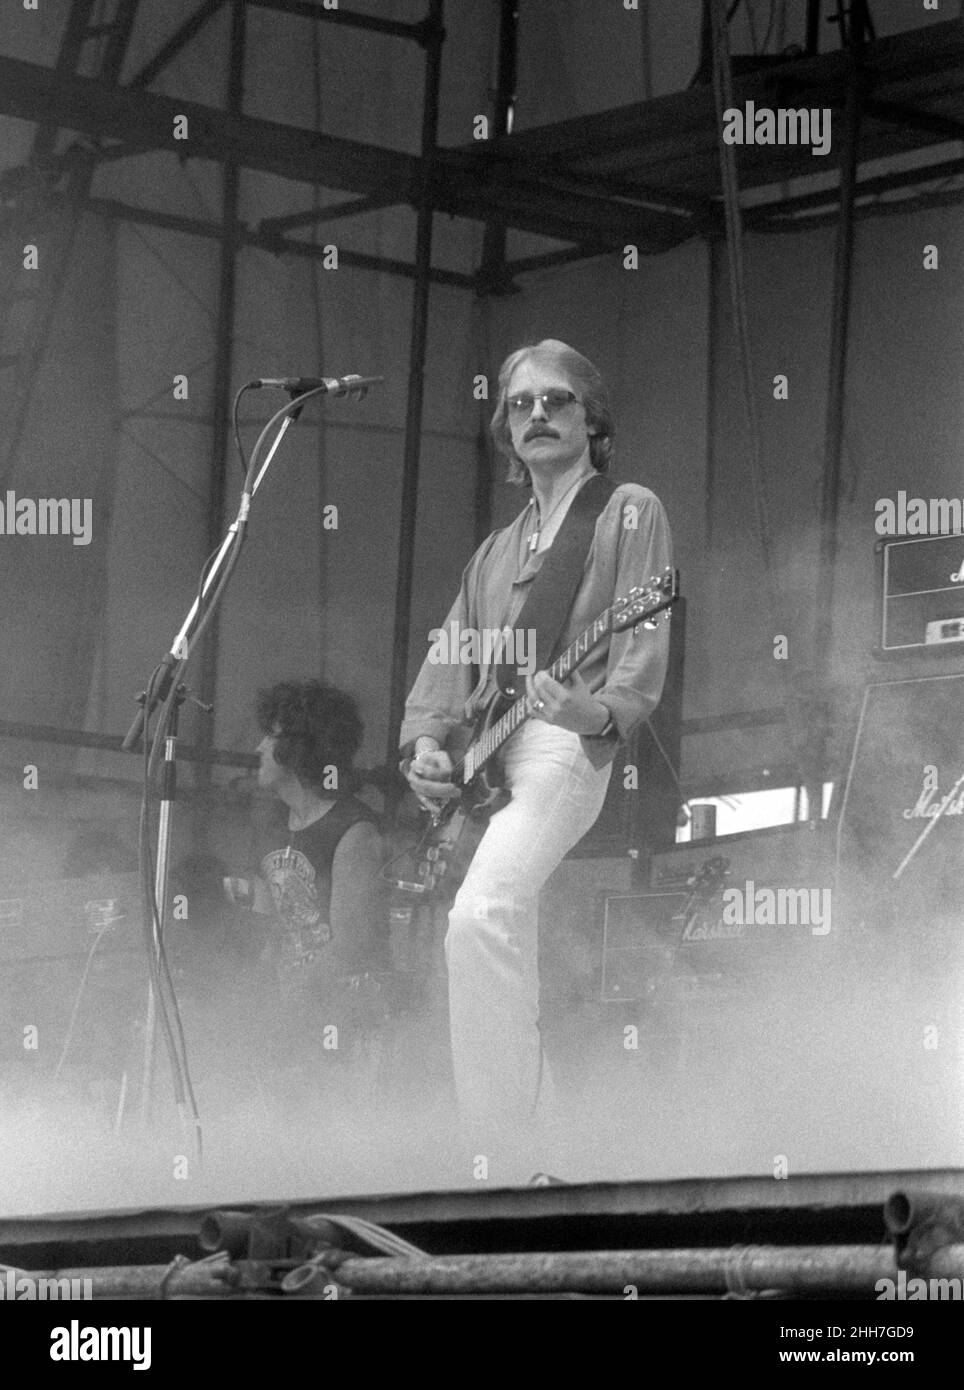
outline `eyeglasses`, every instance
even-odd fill
[[[537,401],[541,401],[546,414],[551,415],[578,401],[573,391],[557,389],[537,394],[523,393],[509,397],[507,403],[510,414],[519,419],[524,419],[530,416]]]

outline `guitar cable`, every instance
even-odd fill
[[[648,716],[645,722],[658,750],[670,772],[679,795],[679,806],[687,821],[691,820],[692,815],[686,803],[686,798],[676,770],[650,719]]]
[[[395,878],[389,872],[396,863],[409,855],[417,856],[428,840],[432,830],[432,826],[429,822],[414,846],[404,848],[390,858],[380,867],[379,874],[380,878],[391,887],[399,888],[412,893],[426,891],[423,885],[417,885],[407,886],[409,881]]]

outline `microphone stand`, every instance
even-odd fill
[[[149,973],[145,1030],[141,1106],[142,1123],[149,1121],[153,1086],[154,1056],[156,1022],[154,980],[161,967],[161,936],[157,929],[158,921],[162,927],[166,921],[169,885],[169,855],[174,802],[176,798],[176,747],[179,711],[186,694],[184,684],[178,684],[174,692],[165,741],[165,756],[158,824],[158,843],[155,864],[154,894],[157,907],[157,922],[152,918],[151,945],[151,969]]]
[[[138,697],[141,706],[121,744],[122,751],[133,751],[142,737],[146,720],[160,702],[166,700],[171,688],[175,666],[188,659],[190,635],[197,636],[201,626],[205,625],[214,604],[195,629],[200,608],[218,576],[235,541],[242,542],[252,500],[292,421],[298,418],[307,400],[314,396],[330,393],[330,386],[326,384],[309,390],[288,387],[291,402],[269,419],[255,445],[243,487],[239,511],[205,577],[201,591],[196,598],[161,665],[158,678],[153,682],[150,694]],[[351,384],[335,393],[363,398],[369,386],[384,381],[382,377],[344,378]],[[255,478],[254,467],[261,443],[275,422],[280,422],[277,434]]]
[[[217,607],[239,557],[245,537],[251,502],[288,430],[310,397],[331,392],[331,382],[310,389],[288,388],[291,401],[268,420],[253,448],[243,486],[238,513],[205,575],[203,583],[174,640],[146,690],[138,696],[139,709],[122,743],[122,751],[134,751],[146,732],[151,714],[158,704],[164,702],[146,772],[145,799],[162,739],[165,745],[165,768],[159,819],[153,894],[151,898],[149,874],[144,879],[145,902],[150,908],[150,960],[143,1068],[142,1121],[148,1123],[153,1086],[157,1020],[157,999],[161,997],[161,970],[168,971],[163,950],[163,930],[166,922],[170,851],[176,781],[177,714],[185,693],[178,680],[190,656],[190,644],[200,636]],[[161,1014],[174,1077],[175,1099],[182,1123],[186,1129],[185,1088],[190,1095],[195,1118],[197,1146],[200,1155],[200,1124],[190,1083],[162,1002]],[[337,383],[336,394],[365,395],[369,386],[384,379],[353,377]],[[277,433],[256,476],[254,472],[261,444],[276,423]],[[179,1040],[183,1051],[183,1036],[178,1022]],[[149,837],[149,825],[143,831]]]

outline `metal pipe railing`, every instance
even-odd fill
[[[785,1295],[843,1294],[876,1299],[880,1280],[899,1281],[893,1248],[882,1246],[736,1246],[722,1248],[428,1256],[424,1258],[373,1258],[338,1254],[337,1270],[326,1267],[324,1254],[315,1261],[230,1261],[224,1258],[180,1265],[85,1268],[14,1272],[34,1280],[89,1280],[93,1298],[224,1297],[271,1287],[280,1289],[280,1278],[287,1271],[292,1291],[320,1296],[334,1286],[346,1295],[411,1295],[434,1296],[579,1293],[604,1296],[700,1295],[740,1297],[776,1290]],[[964,1281],[964,1244],[939,1249],[928,1261],[927,1274],[931,1279]]]

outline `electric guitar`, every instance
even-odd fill
[[[694,925],[702,907],[709,903],[723,885],[730,872],[730,860],[718,855],[704,862],[698,872],[691,873],[684,884],[689,896],[680,912],[674,916],[673,921],[681,923],[681,930],[677,939],[677,950],[679,939],[686,939],[689,932]]]
[[[492,814],[506,804],[510,795],[503,783],[497,754],[507,740],[533,713],[526,695],[509,702],[498,689],[467,730],[467,743],[449,778],[460,790],[459,796],[430,806],[428,828],[409,857],[416,862],[408,875],[390,872],[397,860],[386,867],[391,885],[401,893],[445,897],[454,896]],[[586,659],[592,650],[611,635],[631,627],[656,628],[660,613],[668,620],[670,607],[679,597],[679,578],[677,570],[668,568],[661,575],[617,598],[546,670],[558,683],[566,680]],[[459,738],[447,751],[457,752]]]

